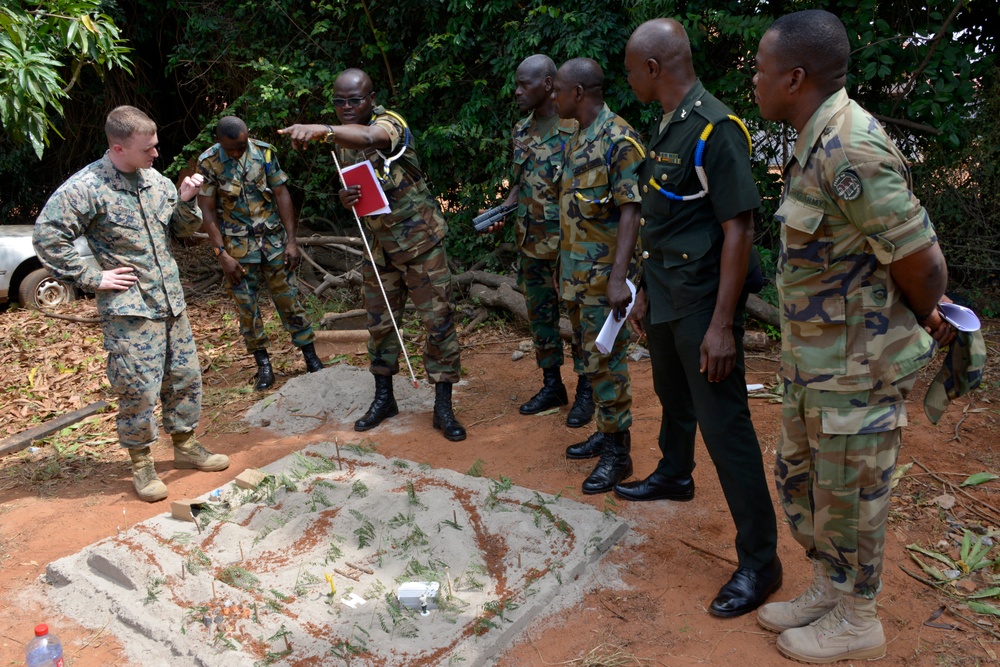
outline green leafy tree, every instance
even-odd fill
[[[6,0],[0,7],[0,122],[16,143],[29,142],[39,159],[49,144],[49,130],[59,133],[53,120],[63,114],[63,101],[77,82],[84,66],[93,66],[99,73],[116,66],[129,69],[128,48],[119,36],[119,31],[112,19],[101,11],[103,3],[99,0],[49,0],[41,2],[26,2],[19,0]]]

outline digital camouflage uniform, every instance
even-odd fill
[[[356,150],[337,148],[338,158],[344,167],[370,159],[391,207],[391,213],[363,217],[372,235],[376,267],[364,262],[364,294],[370,337],[368,345],[371,373],[378,375],[392,375],[398,372],[401,349],[376,280],[375,267],[387,296],[397,323],[401,322],[407,295],[411,297],[427,334],[423,357],[425,369],[431,382],[457,383],[460,379],[460,357],[458,337],[455,329],[451,274],[448,268],[443,240],[447,230],[447,224],[438,204],[429,190],[420,167],[412,135],[403,123],[380,106],[375,106],[371,123],[381,126],[391,137],[391,145],[384,153],[374,149]],[[387,174],[384,173],[386,157],[394,157],[405,143],[405,150],[399,158],[392,161]]]
[[[776,217],[781,225],[781,249],[777,275],[782,329],[783,439],[776,465],[776,484],[793,535],[810,557],[824,563],[835,588],[871,599],[880,590],[885,529],[890,497],[890,483],[900,445],[900,430],[906,423],[905,398],[913,385],[916,372],[931,359],[937,344],[918,324],[890,275],[890,264],[936,243],[936,235],[925,210],[911,191],[909,165],[876,120],[848,97],[843,89],[822,103],[798,137],[792,158],[784,170],[785,187]]]
[[[626,121],[615,114],[605,104],[590,127],[580,129],[566,144],[560,186],[561,235],[560,250],[562,296],[566,303],[577,346],[581,351],[583,367],[592,387],[596,406],[596,422],[599,433],[618,433],[631,426],[631,388],[626,356],[629,328],[622,327],[610,353],[604,356],[596,349],[596,338],[611,311],[606,298],[606,288],[613,267],[621,205],[640,202],[635,170],[641,160],[639,136]],[[629,279],[635,280],[637,256],[629,269]]]
[[[513,182],[520,186],[516,221],[516,234],[519,253],[518,283],[525,297],[528,319],[538,367],[543,369],[556,368],[563,364],[563,346],[559,330],[559,305],[561,300],[558,283],[560,223],[559,200],[559,182],[563,148],[576,129],[576,122],[571,119],[558,119],[544,135],[533,112],[515,125],[513,132]],[[574,372],[583,374],[582,360],[573,343]]]
[[[240,282],[234,285],[227,277],[226,288],[235,301],[240,323],[240,329],[250,353],[268,348],[269,340],[265,332],[259,306],[261,283],[266,285],[284,328],[289,332],[296,347],[302,347],[313,342],[315,338],[311,324],[299,298],[295,274],[284,264],[287,233],[279,216],[274,189],[287,183],[288,177],[282,169],[272,145],[250,138],[242,160],[229,158],[218,142],[199,156],[199,171],[205,177],[199,195],[214,199],[225,250],[245,268],[246,273]]]
[[[640,233],[648,308],[645,325],[655,388],[662,410],[659,443],[662,455],[657,472],[669,478],[685,478],[693,473],[696,432],[698,428],[715,467],[737,531],[736,548],[740,566],[758,570],[773,561],[777,542],[777,527],[760,449],[748,406],[742,341],[746,293],[741,297],[733,316],[732,331],[737,350],[733,371],[720,382],[710,382],[700,368],[700,349],[715,311],[720,284],[724,232],[722,224],[761,205],[750,165],[750,152],[745,134],[729,116],[732,112],[698,81],[690,88],[662,131],[658,123],[651,129],[647,155],[639,169],[642,197]],[[709,186],[707,196],[687,201],[670,200],[650,184],[651,180],[665,190],[681,196],[694,195],[703,189],[694,167],[696,146],[709,122],[714,124],[702,156]]]
[[[158,434],[153,412],[158,395],[162,403],[163,428],[171,434],[194,431],[199,421],[201,400],[201,372],[176,263],[171,253],[171,235],[182,237],[196,232],[203,222],[194,201],[182,202],[173,183],[152,168],[138,170],[135,184],[117,170],[107,155],[74,174],[49,199],[36,221],[33,241],[38,258],[54,276],[95,292],[108,357],[107,377],[118,398],[117,433],[123,448],[144,448],[157,440]],[[132,267],[138,282],[127,290],[98,290],[102,273],[83,262],[72,243],[84,235],[103,271],[125,266]]]

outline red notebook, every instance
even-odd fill
[[[371,161],[365,161],[342,169],[342,176],[346,186],[361,186],[361,197],[354,206],[356,213],[360,216],[379,215],[391,212],[388,201],[377,179]]]

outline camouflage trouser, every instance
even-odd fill
[[[460,349],[454,322],[454,306],[452,292],[452,280],[443,243],[439,243],[427,252],[400,265],[394,265],[388,253],[384,253],[388,266],[378,266],[378,272],[396,323],[400,325],[408,293],[410,295],[425,330],[424,366],[431,383],[445,382],[456,383],[460,381]],[[399,372],[400,344],[392,325],[386,303],[380,291],[372,265],[366,260],[363,269],[365,306],[368,313],[368,327],[370,335],[368,346],[371,373],[378,375],[392,375]]]
[[[596,348],[596,339],[611,310],[605,305],[591,305],[566,300],[567,311],[572,324],[576,347],[581,351],[583,370],[591,384],[596,408],[595,419],[598,431],[602,433],[615,433],[628,429],[632,423],[631,406],[631,386],[626,354],[630,331],[627,324],[622,327],[609,354],[604,355]]]
[[[658,442],[662,455],[656,471],[669,477],[690,476],[695,466],[696,434],[699,430],[716,471],[737,532],[735,546],[740,566],[759,570],[774,558],[777,542],[777,525],[760,448],[748,405],[743,348],[743,309],[739,306],[734,314],[733,332],[737,353],[734,370],[720,382],[709,382],[700,369],[700,349],[715,310],[710,307],[671,321],[652,324],[648,315],[643,323],[649,349],[654,389],[662,409]]]
[[[557,284],[559,265],[558,259],[539,259],[521,254],[520,258],[517,279],[525,298],[528,319],[538,367],[543,369],[556,368],[563,364],[563,345],[559,330],[559,307],[561,300]],[[571,346],[574,370],[579,376],[584,373],[581,355],[574,341]]]
[[[313,342],[315,338],[311,324],[299,298],[296,277],[284,264],[284,254],[269,260],[242,264],[247,273],[238,284],[234,285],[226,278],[226,287],[236,304],[240,325],[240,330],[250,353],[267,348],[270,343],[264,329],[259,306],[260,290],[266,285],[284,328],[291,334],[293,344],[298,348]]]
[[[159,439],[154,410],[158,396],[162,403],[162,420],[164,429],[170,434],[194,431],[200,418],[202,390],[201,369],[193,336],[186,311],[179,316],[154,320],[140,317],[106,316],[102,321],[105,349],[109,352],[106,373],[112,389],[118,398],[117,431],[120,444],[126,448],[143,448]]]
[[[915,373],[895,383],[872,390],[845,392],[813,390],[785,381],[782,414],[782,441],[775,468],[776,484],[793,536],[806,550],[808,556],[825,564],[835,587],[840,590],[871,598],[880,591],[886,521],[889,508],[891,478],[899,452],[901,427],[906,425],[905,399],[914,385]]]

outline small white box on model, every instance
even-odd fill
[[[427,609],[436,609],[436,599],[440,585],[438,582],[407,582],[400,585],[397,594],[397,598],[401,605],[407,608],[422,610],[425,603]]]

